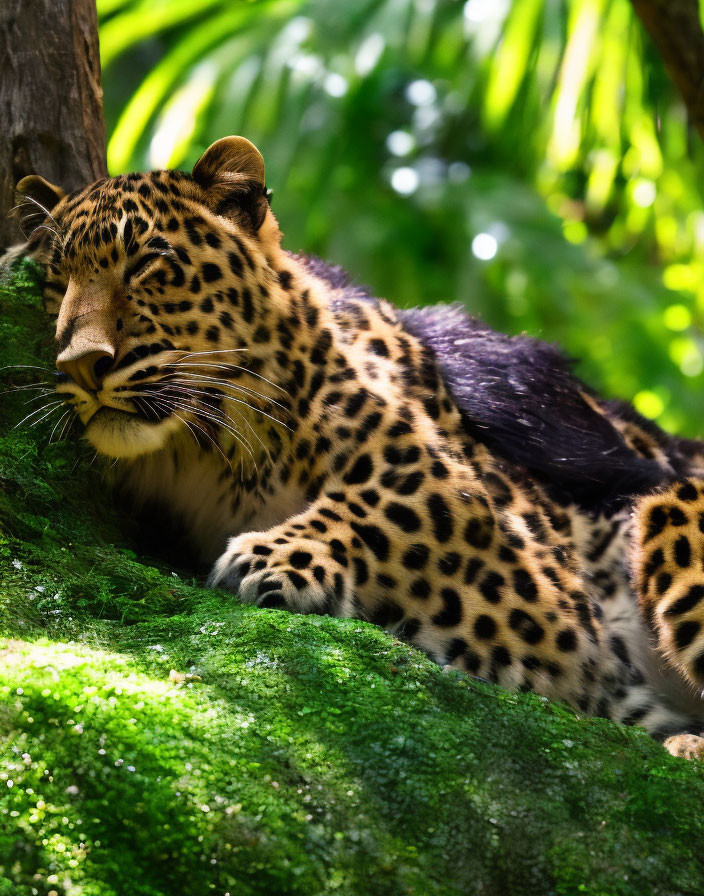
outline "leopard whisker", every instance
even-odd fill
[[[231,462],[226,456],[221,447],[204,428],[194,421],[190,423],[197,428],[213,445],[218,451],[227,465],[228,465],[232,473],[234,473]],[[158,405],[164,405],[173,412],[173,408],[170,408],[162,399],[153,399]],[[194,413],[193,409],[182,405],[176,405],[182,410],[186,410],[187,412]]]
[[[67,416],[71,416],[72,409],[68,408],[64,413],[58,420],[54,426],[50,435],[48,444],[51,444],[54,435],[57,429],[60,425],[66,421]],[[61,440],[60,435],[57,441]]]
[[[263,381],[287,395],[287,393],[285,389],[262,375],[248,369],[240,365],[226,364],[219,365],[215,364],[207,364],[191,363],[183,364],[180,362],[171,362],[171,365],[164,365],[166,366],[197,367],[203,367],[212,369],[233,370],[240,371]]]
[[[188,371],[179,371],[174,374],[167,374],[165,378],[169,377],[168,382],[175,382],[174,376],[189,378],[196,382],[212,382],[215,386],[240,392],[246,395],[250,395],[276,407],[284,413],[289,413],[289,410],[274,399],[267,395],[251,388],[242,386],[232,383],[228,380],[216,377],[210,377],[205,374],[196,373],[192,374]]]
[[[169,409],[173,406],[199,417],[206,421],[213,423],[229,432],[245,449],[249,454],[256,467],[256,462],[249,441],[240,433],[227,424],[225,419],[215,415],[215,409],[210,409],[213,413],[208,413],[201,407],[197,405],[195,407],[187,404],[181,399],[174,398],[173,396],[159,397],[151,395],[150,399],[158,404],[162,407]]]
[[[190,367],[200,367],[211,371],[215,370],[234,371],[243,371],[246,373],[252,373],[245,368],[235,365],[221,365],[199,364],[186,365],[172,364],[168,364],[164,367],[177,368],[178,375],[208,376],[208,374],[197,373],[192,373]],[[262,392],[259,392],[247,386],[243,386],[221,376],[222,377],[214,377],[217,381],[229,383],[231,388],[254,395],[275,405],[284,411],[288,410],[276,400]],[[285,393],[285,390],[260,375],[252,374],[267,383]]]
[[[60,401],[48,403],[26,415],[13,429],[17,429],[18,428],[32,417],[43,412],[47,412],[29,424],[29,428],[32,428],[52,413],[58,410],[64,404],[63,400]]]
[[[193,438],[197,448],[199,447],[197,438],[194,433],[190,426],[188,421],[177,413],[173,410],[173,415],[181,422],[182,422],[187,429],[190,434]]]
[[[40,383],[42,384],[27,384],[14,386],[6,390],[0,391],[0,395],[10,394],[14,392],[35,390],[40,389],[47,393],[53,393],[54,391],[53,387],[47,384]]]
[[[231,353],[250,352],[249,348],[244,347],[240,348],[225,349],[217,350],[213,350],[189,352],[183,355],[182,360],[189,357],[206,356],[217,354],[226,354]]]
[[[178,405],[182,409],[190,412],[204,420],[212,423],[230,433],[248,452],[254,462],[254,456],[251,445],[244,435],[236,429],[234,421],[231,421],[232,425],[229,425],[226,421],[228,418],[217,416],[215,412],[210,413],[204,410],[197,404],[195,408],[187,404],[181,403]]]
[[[66,422],[63,426],[60,433],[57,441],[61,441],[64,437],[70,430],[72,424],[76,418],[75,408],[73,409],[74,413],[73,416],[69,416]],[[97,457],[97,451],[96,454]]]
[[[242,413],[234,409],[232,409],[257,440],[267,456],[270,462],[272,461],[270,451],[257,432]],[[210,397],[212,393],[201,390],[196,390],[175,384],[169,384],[169,390],[178,390],[181,395],[195,398],[198,394]],[[221,408],[217,408],[218,413],[222,414],[224,418],[230,420],[235,427],[236,425],[235,421]],[[229,396],[223,395],[223,399],[227,401]],[[240,433],[243,439],[245,437]]]
[[[50,227],[47,224],[43,223],[34,227],[34,231],[44,229],[51,233],[58,239],[60,239],[60,234],[54,229]]]
[[[48,389],[33,395],[31,395],[23,401],[23,405],[27,405],[34,401],[41,400],[47,398],[51,395],[55,395],[56,394],[53,389]]]
[[[112,463],[105,468],[101,477],[101,482],[104,482],[106,478],[109,474],[119,462],[121,458],[115,458]]]
[[[29,426],[30,429],[42,422],[45,419],[55,412],[60,411],[60,407],[53,407],[48,410],[40,417],[30,423]]]
[[[260,414],[280,426],[281,426],[290,432],[291,428],[282,421],[274,417],[261,409],[254,406],[242,399],[231,396],[227,396],[227,400],[241,404],[248,408],[254,412]],[[188,380],[175,380],[172,382],[179,382],[184,385],[188,385]],[[202,375],[197,375],[191,378],[194,381],[203,381],[198,379]],[[224,388],[228,387],[227,383],[221,383],[220,385]],[[209,378],[205,379],[206,383],[212,380]]]
[[[37,370],[53,375],[55,373],[55,369],[42,366],[25,364],[13,364],[0,367],[0,372],[7,370],[24,370],[28,369]]]
[[[23,194],[23,201],[16,205],[15,209],[19,208],[23,205],[32,204],[38,207],[44,214],[48,218],[55,224],[59,231],[62,231],[61,225],[56,220],[49,210],[46,207],[33,197]],[[57,232],[57,238],[59,235]]]

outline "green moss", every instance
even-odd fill
[[[583,718],[534,696],[510,694],[454,672],[447,674],[418,653],[367,624],[241,608],[232,597],[199,589],[194,582],[140,553],[126,525],[113,511],[98,469],[77,441],[49,445],[52,419],[30,430],[11,428],[22,416],[25,390],[5,396],[0,411],[0,739],[0,896],[150,896],[219,894],[415,894],[421,896],[460,894],[600,894],[701,894],[704,890],[704,778],[700,766],[671,758],[641,731]],[[41,363],[49,345],[33,272],[24,266],[11,283],[0,286],[0,335],[5,363]],[[5,388],[37,381],[42,371],[4,371]]]

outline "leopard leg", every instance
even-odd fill
[[[699,694],[704,690],[704,479],[691,479],[673,484],[669,489],[641,500],[635,508],[632,572],[639,603],[658,650]]]
[[[526,502],[522,506],[541,527],[540,544],[519,513],[498,512],[480,484],[447,457],[440,463],[430,454],[426,462],[435,472],[405,467],[400,473],[386,460],[364,456],[350,459],[350,468],[327,482],[318,498],[299,514],[264,532],[249,532],[232,539],[213,569],[210,584],[238,593],[244,601],[300,612],[359,618],[382,626],[440,662],[514,689],[534,690],[548,697],[565,700],[587,713],[596,708],[601,686],[600,657],[604,646],[601,622],[580,584],[575,555],[559,544],[540,508]],[[547,572],[534,558],[536,544]]]

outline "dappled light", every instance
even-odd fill
[[[12,0],[0,38],[0,124],[0,474],[0,896],[573,896],[669,896],[704,893],[704,185],[704,0],[661,0],[50,0],[35,5]]]

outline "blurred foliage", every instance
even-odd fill
[[[98,0],[111,171],[159,167],[189,167],[214,138],[242,132],[261,147],[287,247],[312,252],[343,265],[376,293],[403,305],[458,300],[499,329],[528,332],[559,343],[580,360],[579,372],[609,395],[633,399],[639,410],[672,430],[696,436],[704,407],[704,215],[700,185],[704,150],[688,130],[684,108],[627,0],[263,0]]]

